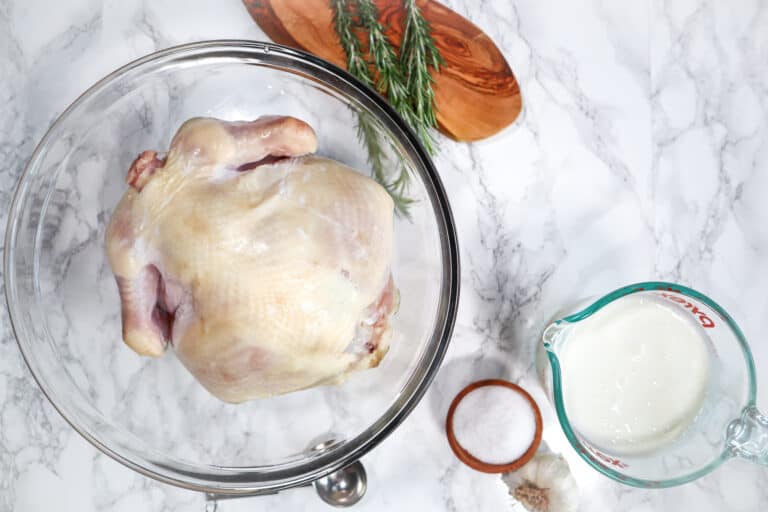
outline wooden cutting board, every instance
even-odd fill
[[[439,73],[434,74],[436,113],[440,131],[458,141],[473,141],[488,137],[498,132],[513,122],[520,112],[522,104],[518,83],[507,62],[492,40],[476,26],[455,12],[432,0],[422,0],[418,2],[425,18],[429,21],[436,44],[446,64]],[[346,59],[332,24],[332,11],[327,0],[242,0],[251,16],[271,39],[277,43],[305,50],[344,68]],[[380,20],[388,30],[387,35],[398,48],[405,28],[401,0],[376,0],[379,10]]]

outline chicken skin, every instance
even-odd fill
[[[170,344],[181,362],[207,390],[222,400],[234,403],[342,381],[352,371],[376,366],[389,348],[391,315],[396,307],[397,295],[391,275],[393,232],[393,202],[385,190],[374,181],[334,160],[313,156],[318,143],[311,126],[293,117],[275,116],[248,122],[226,122],[210,118],[191,118],[178,129],[165,158],[154,151],[145,151],[132,163],[126,179],[130,187],[114,211],[106,233],[106,249],[121,299],[123,339],[138,354],[158,357]]]

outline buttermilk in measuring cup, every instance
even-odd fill
[[[709,342],[695,316],[660,296],[628,295],[605,306],[589,317],[573,326],[559,356],[561,367],[564,406],[571,424],[592,443],[615,454],[636,454],[655,450],[677,439],[693,421],[703,405],[709,374]]]

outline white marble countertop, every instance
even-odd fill
[[[569,459],[580,488],[583,511],[768,511],[768,470],[733,460],[709,476],[679,488],[651,491],[620,486],[588,468],[566,444],[533,372],[534,342],[547,317],[563,303],[654,277],[684,283],[711,295],[734,315],[751,341],[759,376],[768,383],[768,341],[761,327],[768,314],[768,216],[768,140],[768,3],[761,0],[654,0],[650,1],[452,0],[447,3],[487,31],[503,51],[518,76],[526,108],[518,125],[487,141],[469,145],[443,140],[436,163],[453,204],[461,246],[463,291],[454,338],[442,370],[421,404],[397,431],[365,458],[371,488],[356,510],[519,510],[498,477],[474,472],[455,460],[440,427],[450,399],[465,384],[483,377],[511,378],[531,390],[544,408],[546,441]],[[83,90],[111,70],[146,53],[178,43],[217,38],[266,39],[237,0],[218,1],[0,0],[0,199],[4,224],[14,182],[49,123]],[[205,496],[146,479],[106,457],[77,435],[44,399],[22,361],[2,307],[0,331],[0,511],[205,510]],[[220,502],[219,510],[329,510],[308,488],[272,496]],[[768,394],[762,394],[757,404],[768,409]]]

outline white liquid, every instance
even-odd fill
[[[664,299],[640,295],[629,295],[606,306],[590,317],[574,326],[567,339],[560,355],[565,409],[570,421],[577,431],[593,444],[614,454],[631,454],[652,451],[676,439],[694,419],[701,407],[706,390],[709,371],[708,339],[689,311]]]

